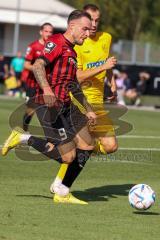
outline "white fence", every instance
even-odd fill
[[[112,51],[112,53],[116,55],[120,64],[142,65],[155,66],[160,66],[160,45],[153,44],[149,43],[140,42],[136,42],[124,40],[119,40],[117,43],[113,44]]]

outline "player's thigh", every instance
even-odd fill
[[[118,146],[117,140],[116,139],[114,126],[113,121],[109,116],[105,109],[100,109],[102,110],[96,111],[97,117],[97,122],[96,126],[93,126],[93,130],[92,131],[95,138],[100,140],[101,145],[103,148],[103,152],[110,153],[114,152],[117,150]]]
[[[83,127],[80,131],[79,131],[74,139],[76,144],[76,147],[80,149],[87,150],[91,150],[93,149],[95,144],[95,140],[93,136],[89,133],[88,126]]]
[[[96,125],[90,126],[89,129],[91,133],[92,133],[95,138],[97,138],[104,137],[104,138],[108,136],[114,137],[115,135],[114,125],[113,121],[109,116],[105,109],[101,109],[103,110],[96,111],[97,118],[97,122]]]

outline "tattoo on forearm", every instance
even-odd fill
[[[45,87],[48,87],[49,86],[46,76],[45,67],[44,62],[40,60],[41,61],[36,61],[34,65],[33,66],[33,72],[36,79],[36,80],[42,89]]]

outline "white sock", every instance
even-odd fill
[[[54,193],[54,188],[59,186],[60,184],[61,186],[62,180],[62,179],[58,177],[56,177],[54,181],[52,183],[50,187],[50,192],[53,193]]]
[[[60,186],[54,186],[54,193],[55,193],[61,196],[66,196],[69,192],[69,188],[62,184],[58,185]]]
[[[62,179],[58,177],[56,177],[53,183],[55,185],[60,185],[62,183]]]
[[[22,144],[27,144],[29,139],[31,136],[30,134],[26,133],[22,134],[21,135],[20,140]]]

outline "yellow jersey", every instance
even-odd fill
[[[110,48],[111,42],[111,38],[112,38],[110,34],[103,32],[97,32],[95,37],[93,38],[87,38],[81,46],[75,45],[75,50],[77,54],[77,61],[78,69],[87,70],[85,69],[95,68],[105,63],[105,62],[109,55]],[[87,84],[83,84],[82,87],[84,93],[87,99],[90,104],[103,104],[104,88],[104,80],[106,75],[106,71],[104,71],[87,80]]]

